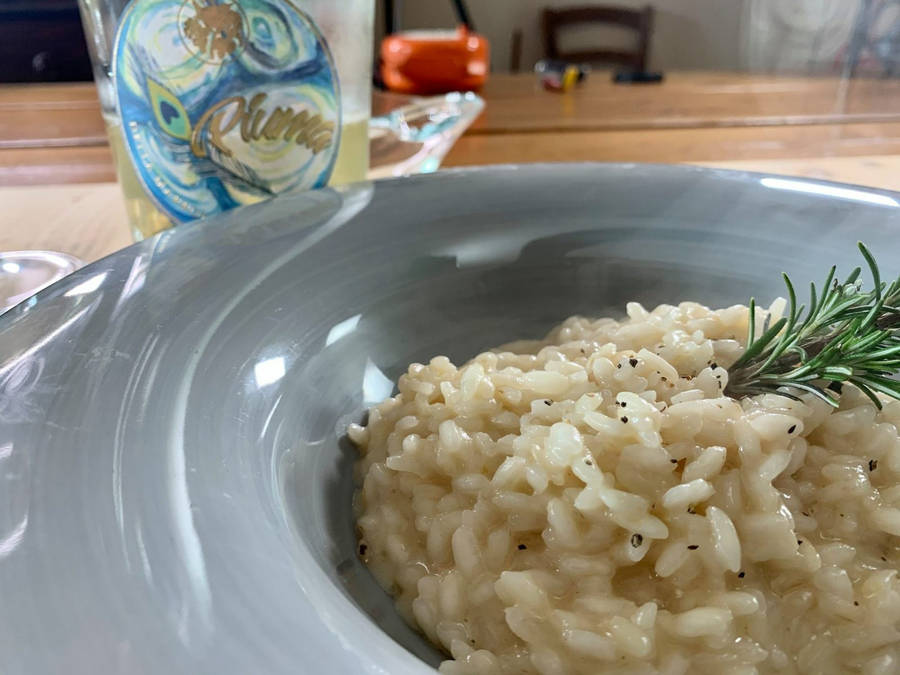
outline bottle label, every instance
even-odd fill
[[[133,0],[122,14],[116,40],[113,78],[127,151],[151,200],[177,223],[262,200],[281,192],[324,186],[333,168],[340,139],[341,115],[338,77],[328,45],[310,17],[286,0]]]

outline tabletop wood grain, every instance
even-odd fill
[[[852,122],[900,121],[900,80],[870,79],[843,80],[835,77],[794,77],[722,72],[671,72],[658,84],[615,84],[607,72],[598,72],[590,75],[586,82],[565,93],[544,91],[533,75],[497,75],[488,80],[482,93],[489,104],[469,132],[473,134],[484,133],[568,131],[826,124]]]
[[[660,162],[664,163],[745,160],[762,160],[900,154],[900,122],[815,125],[679,129],[656,129],[568,132],[542,132],[464,135],[445,158],[444,166],[459,166],[511,162],[560,161],[597,161]]]
[[[900,121],[900,80],[872,79],[843,80],[832,77],[805,78],[734,73],[670,72],[660,84],[628,85],[614,84],[606,72],[593,73],[585,83],[564,94],[543,90],[532,74],[494,75],[480,92],[490,105],[472,127],[471,134],[661,128],[827,124],[834,123]],[[104,144],[105,131],[96,92],[92,83],[43,85],[16,85],[0,88],[0,147],[55,147]]]
[[[580,86],[567,93],[545,92],[532,74],[494,75],[484,88],[485,110],[446,160],[447,165],[538,160],[657,161],[704,161],[888,154],[897,152],[897,125],[900,121],[900,80],[781,77],[735,73],[669,72],[662,84],[616,85],[605,72],[596,72]],[[0,185],[95,182],[115,180],[96,91],[92,83],[45,85],[19,85],[0,88]],[[392,95],[379,94],[375,105],[382,103]]]

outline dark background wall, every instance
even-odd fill
[[[71,81],[88,80],[92,78],[90,63],[78,11],[76,0],[0,0],[0,82],[59,81]]]

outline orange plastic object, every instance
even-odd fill
[[[412,31],[396,33],[385,38],[381,44],[382,78],[388,88],[397,92],[411,94],[435,94],[453,91],[466,91],[479,89],[486,80],[489,67],[489,50],[487,40],[482,36],[469,31],[462,25],[455,31]]]

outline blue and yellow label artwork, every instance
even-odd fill
[[[287,0],[133,0],[122,16],[117,37],[113,75],[126,147],[150,199],[178,223],[256,202],[282,192],[323,186],[331,174],[340,140],[341,116],[338,78],[328,46],[312,20]]]

